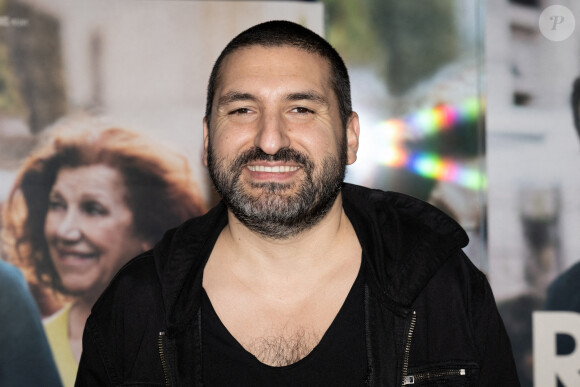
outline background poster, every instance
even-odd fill
[[[579,327],[577,315],[547,315],[548,324],[532,324],[532,311],[555,307],[546,304],[547,289],[555,278],[579,260],[580,240],[577,236],[580,226],[579,170],[580,166],[579,137],[574,127],[571,100],[573,80],[580,75],[580,34],[577,29],[577,19],[580,14],[580,4],[575,1],[486,1],[486,86],[488,234],[489,277],[512,342],[523,386],[531,386],[534,372],[537,386],[556,386],[556,374],[563,386],[580,385],[578,352],[562,352],[562,348],[552,348],[556,343],[556,332],[580,339],[580,335],[568,326]],[[562,292],[557,296],[561,301],[557,307],[570,310],[576,295]]]
[[[270,19],[286,19],[298,22],[325,36],[343,56],[351,74],[354,110],[361,116],[361,142],[358,161],[347,171],[347,181],[376,188],[405,192],[433,203],[456,218],[469,233],[471,240],[466,252],[477,266],[489,274],[501,297],[510,296],[493,277],[492,258],[488,259],[486,240],[486,209],[485,138],[482,88],[483,84],[484,4],[476,0],[445,0],[414,2],[399,0],[365,0],[358,2],[345,0],[303,1],[196,1],[0,0],[0,203],[5,203],[19,170],[35,149],[44,144],[51,135],[50,127],[58,120],[81,111],[102,115],[116,124],[136,131],[186,157],[205,203],[210,207],[217,199],[201,163],[202,141],[201,131],[207,81],[212,64],[227,41],[249,26]],[[4,242],[2,259],[12,260],[7,252],[12,248]]]
[[[236,34],[259,22],[282,17],[305,25],[323,35],[323,4],[303,2],[242,2],[39,0],[26,1],[0,0],[0,201],[4,214],[2,228],[2,257],[22,269],[42,314],[51,350],[64,385],[73,385],[80,352],[80,334],[85,320],[79,317],[96,299],[91,294],[108,282],[121,263],[150,246],[161,233],[145,240],[134,238],[132,232],[163,223],[172,215],[175,225],[198,212],[193,184],[180,174],[186,174],[176,155],[187,159],[202,200],[209,208],[216,200],[201,162],[203,146],[202,132],[206,87],[212,65],[222,48]],[[79,112],[97,115],[106,123],[136,132],[140,140],[113,137],[107,146],[109,154],[128,156],[111,169],[61,168],[53,182],[34,181],[28,193],[16,194],[19,206],[28,196],[26,211],[10,205],[10,193],[22,166],[29,166],[35,150],[44,147],[56,138],[62,143],[61,127],[68,126],[77,131],[98,125],[77,119]],[[6,373],[29,372],[31,364],[19,364],[19,368],[0,370],[0,385],[6,384]],[[107,141],[96,135],[83,137],[82,143],[101,144]],[[98,145],[87,146],[80,151],[91,157]],[[0,310],[4,322],[16,318]],[[34,273],[45,266],[42,282]],[[124,167],[131,172],[115,179]],[[170,161],[181,170],[160,164]],[[137,213],[150,218],[139,221]],[[114,198],[129,197],[128,203]],[[134,166],[140,164],[141,169],[133,173]],[[34,202],[45,203],[35,207],[31,209]],[[82,237],[73,243],[80,230]],[[139,196],[141,205],[133,204]],[[0,351],[10,348],[2,344]],[[11,341],[22,342],[14,336]]]
[[[16,136],[32,138],[63,115],[82,110],[108,115],[128,126],[166,141],[189,157],[196,176],[200,179],[205,195],[209,199],[205,173],[201,164],[202,141],[201,130],[205,106],[206,85],[212,65],[222,48],[233,36],[252,25],[281,16],[302,23],[317,32],[323,33],[323,4],[283,2],[132,1],[52,0],[3,0],[2,37],[4,62],[8,87],[3,90],[2,160],[6,163],[0,191],[4,197],[10,185],[10,171],[22,156],[13,145]]]

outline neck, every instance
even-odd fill
[[[293,308],[303,304],[316,294],[335,295],[337,287],[344,290],[351,287],[361,263],[361,247],[354,230],[342,208],[342,198],[339,196],[326,216],[315,226],[289,239],[271,240],[253,232],[241,224],[231,213],[229,216],[229,223],[220,234],[204,270],[203,285],[212,301],[229,305],[230,300],[237,297],[255,305],[261,304],[274,306],[274,310],[294,310]],[[316,289],[327,289],[319,294]]]
[[[78,363],[82,352],[82,337],[86,321],[90,314],[92,306],[94,302],[78,298],[73,304],[70,310],[69,315],[68,327],[69,343],[73,356]]]
[[[228,212],[229,223],[220,237],[224,245],[231,253],[226,256],[236,257],[231,264],[246,268],[250,272],[268,272],[268,279],[277,274],[286,278],[292,274],[303,275],[305,271],[312,271],[320,266],[328,267],[328,253],[337,249],[348,240],[347,236],[352,231],[352,227],[342,208],[342,199],[340,194],[328,213],[314,226],[294,236],[284,239],[274,239],[266,237],[249,229],[239,221],[232,213]]]
[[[91,312],[91,309],[94,303],[91,301],[85,300],[81,298],[77,298],[73,303],[70,312],[70,319],[77,321],[74,325],[73,329],[70,330],[71,335],[82,336],[84,325]],[[81,329],[75,329],[80,328]]]

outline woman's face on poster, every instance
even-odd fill
[[[134,216],[126,203],[127,190],[120,174],[117,170],[102,164],[71,168],[61,168],[49,195],[49,204],[44,227],[45,237],[52,262],[60,278],[62,285],[70,294],[82,297],[98,297],[121,266],[136,255],[150,246],[135,234]]]

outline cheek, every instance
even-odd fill
[[[214,133],[211,138],[208,145],[208,152],[212,155],[214,160],[221,158],[221,155],[228,151],[223,149],[229,142],[229,137],[220,135]]]
[[[216,154],[226,154],[237,149],[246,148],[253,145],[255,138],[257,134],[257,130],[253,124],[241,125],[219,125],[214,128],[211,134],[211,138],[210,142],[213,149]]]
[[[334,152],[337,147],[337,142],[331,138],[331,136],[326,136],[319,132],[315,131],[311,131],[307,133],[299,134],[295,137],[297,140],[297,144],[305,148],[309,154],[313,155],[314,159],[319,156],[322,157]]]
[[[142,243],[141,239],[137,237],[133,229],[133,224],[129,222],[116,223],[116,224],[109,227],[99,229],[99,234],[94,236],[98,238],[98,242],[103,250],[103,251],[107,251],[113,265],[123,263],[137,255],[141,250]]]
[[[132,233],[130,233],[132,223],[126,220],[111,217],[103,219],[93,219],[87,222],[84,228],[84,235],[91,243],[104,250],[118,250]]]

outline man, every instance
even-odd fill
[[[153,250],[136,258],[121,271],[95,306],[85,331],[77,386],[143,383],[172,385],[253,385],[396,386],[426,381],[457,385],[518,386],[509,343],[486,279],[460,250],[468,241],[463,229],[440,211],[410,197],[343,184],[346,165],[355,162],[359,135],[358,117],[351,109],[348,73],[339,55],[325,40],[305,28],[289,22],[273,21],[246,30],[229,43],[218,59],[210,77],[204,126],[205,158],[212,179],[223,201],[205,216],[191,220],[169,233]]]

